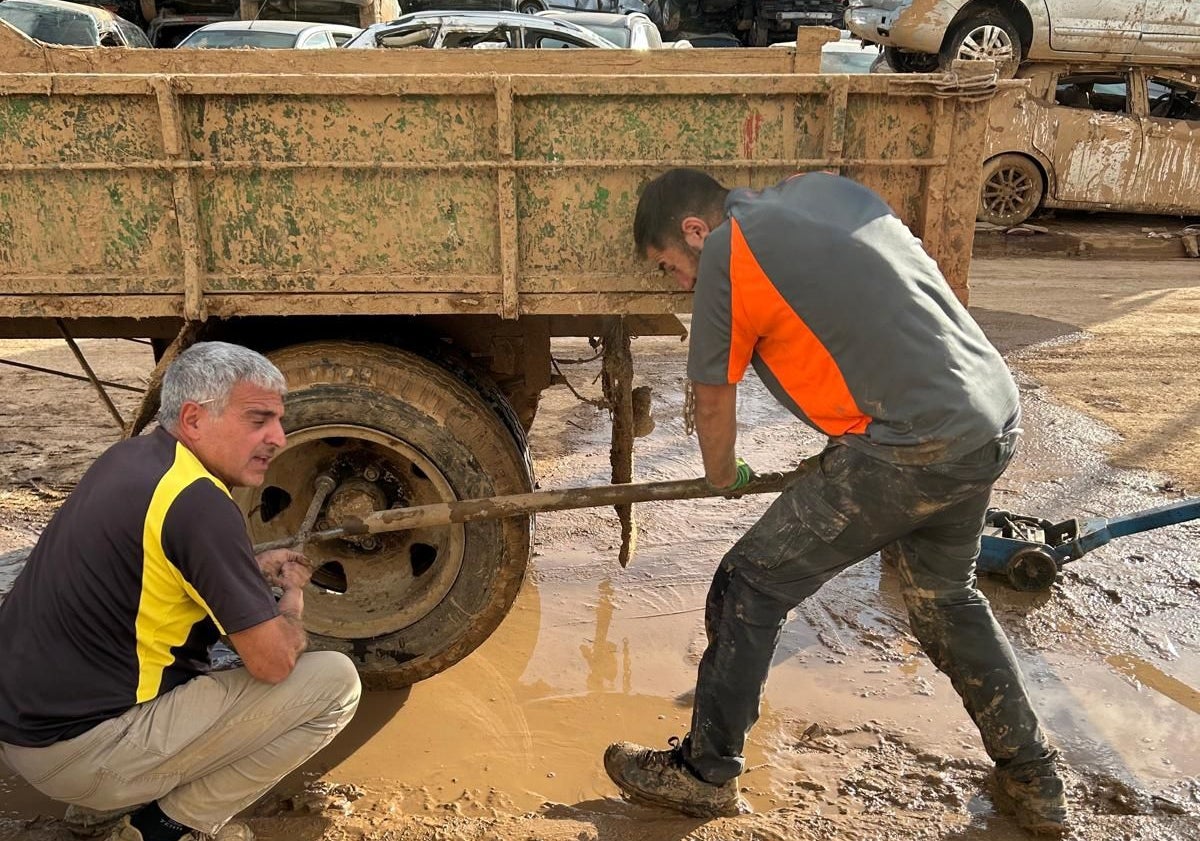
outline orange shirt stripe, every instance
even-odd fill
[[[833,356],[775,288],[753,254],[736,220],[731,218],[731,283],[732,339],[729,361],[731,382],[736,382],[751,355],[757,353],[789,396],[821,431],[830,436],[864,433],[871,421],[858,407]]]

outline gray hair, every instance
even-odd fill
[[[193,344],[181,353],[168,367],[162,382],[159,410],[157,416],[160,425],[169,431],[175,431],[181,409],[186,401],[207,404],[215,414],[221,414],[227,405],[231,393],[238,383],[245,382],[284,395],[287,391],[285,379],[279,369],[263,355],[242,346],[224,342],[211,341]]]

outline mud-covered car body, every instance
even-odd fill
[[[639,13],[618,14],[614,13],[564,11],[556,9],[537,13],[541,17],[547,17],[570,22],[590,30],[621,48],[639,50],[661,49],[665,46],[658,28],[645,14]]]
[[[944,63],[959,51],[947,49],[956,37],[966,37],[972,21],[980,23],[980,32],[990,25],[1000,39],[1015,35],[1013,49],[1019,49],[1017,60],[1117,61],[1127,63],[1200,64],[1200,3],[1190,0],[1051,0],[851,0],[845,15],[845,27],[864,40],[907,52],[940,56]]]
[[[57,0],[3,0],[0,4],[0,20],[12,26],[30,37],[43,43],[85,47],[151,47],[149,41],[137,26],[105,9]]]
[[[979,218],[1002,224],[1019,222],[1039,206],[1156,213],[1200,214],[1200,73],[1171,67],[1044,63],[1025,65],[1019,75],[1031,82],[1028,90],[1016,88],[1001,93],[991,105]],[[1002,213],[1006,190],[1022,193],[1009,196],[1012,213]]]

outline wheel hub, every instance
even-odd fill
[[[991,60],[1000,63],[1011,61],[1014,57],[1013,45],[1008,33],[1001,27],[989,24],[973,29],[963,41],[959,49],[958,58],[969,60]]]
[[[324,472],[338,483],[319,513],[318,531],[387,508],[455,501],[458,497],[432,459],[403,441],[373,429],[347,425],[314,426],[289,433],[287,448],[273,461],[261,488],[239,491],[239,501],[247,512],[252,538],[256,542],[290,536],[298,530],[309,502],[316,477]],[[307,544],[304,552],[316,569],[324,567],[346,581],[346,593],[340,594],[312,585],[306,592],[305,626],[312,632],[342,639],[359,639],[395,632],[423,618],[446,597],[461,570],[465,543],[464,526],[456,525],[377,534]]]

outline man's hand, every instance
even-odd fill
[[[300,553],[290,549],[272,549],[256,556],[260,570],[268,584],[279,587],[285,590],[305,587],[311,575],[311,566],[305,557]]]
[[[732,481],[724,484],[718,485],[710,481],[709,482],[714,488],[729,493],[736,492],[747,486],[752,481],[757,478],[757,474],[753,470],[741,457],[735,459],[735,468]]]

